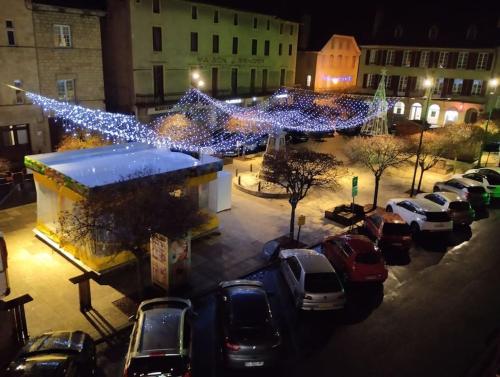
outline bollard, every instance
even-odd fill
[[[253,172],[253,166],[254,165],[250,164],[250,172]]]
[[[237,178],[238,176],[238,169],[235,169],[235,174]]]
[[[238,176],[238,185],[242,186],[241,185],[241,176]]]
[[[261,181],[259,181],[258,184],[258,192],[261,192]]]

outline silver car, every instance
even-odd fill
[[[279,255],[281,270],[293,296],[297,308],[304,310],[329,310],[342,309],[346,301],[345,293],[339,277],[326,257],[313,250],[303,249],[288,249],[280,251]]]
[[[469,202],[474,209],[481,209],[490,203],[490,195],[480,183],[470,179],[456,177],[444,182],[436,182],[433,190],[434,192],[443,191],[453,192],[459,195],[461,199]]]
[[[148,376],[183,376],[190,375],[192,330],[191,321],[191,302],[185,299],[170,297],[165,297],[145,301],[141,303],[134,319],[135,323],[131,335],[129,347],[125,363],[124,376],[131,377]]]

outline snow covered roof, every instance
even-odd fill
[[[48,169],[58,173],[88,188],[94,188],[119,182],[139,172],[146,170],[151,171],[151,175],[165,174],[171,172],[182,170],[189,170],[191,175],[201,175],[222,170],[222,163],[220,159],[204,155],[202,161],[184,153],[173,152],[168,149],[158,148],[143,143],[128,143],[130,144],[112,145],[89,149],[26,156],[25,163],[28,168],[43,174]]]

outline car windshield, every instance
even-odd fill
[[[306,274],[305,281],[305,291],[311,293],[321,293],[336,292],[341,290],[342,288],[338,279],[335,273],[330,273],[310,273]]]
[[[465,211],[469,210],[470,206],[471,205],[467,202],[461,201],[453,201],[455,202],[451,202],[449,206],[450,209],[456,211]]]
[[[230,304],[231,306],[231,324],[235,326],[253,328],[262,326],[266,324],[269,318],[268,311],[268,305],[264,295],[260,293],[250,293],[247,292],[243,293],[237,293],[232,295]]]
[[[408,225],[404,223],[385,223],[383,229],[383,233],[387,235],[402,235],[400,236],[409,235],[410,233],[410,229]]]
[[[375,253],[371,252],[369,253],[361,253],[357,255],[355,259],[356,263],[365,264],[369,264],[371,265],[380,263],[380,256]]]
[[[489,173],[485,175],[490,186],[491,185],[500,185],[500,174],[496,173]]]
[[[187,360],[180,356],[171,355],[173,356],[160,356],[138,357],[132,358],[127,375],[129,376],[142,376],[150,374],[154,374],[172,376],[183,375],[186,369]]]

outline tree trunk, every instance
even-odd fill
[[[374,209],[377,207],[378,195],[379,185],[380,177],[376,176],[375,177],[375,185],[374,192],[373,205],[372,209]]]
[[[421,170],[419,180],[417,188],[417,195],[420,191],[423,177],[425,171],[421,165],[420,168]]]
[[[294,240],[294,230],[295,218],[295,214],[297,203],[295,202],[290,202],[292,208],[291,209],[290,228],[289,232],[289,236],[290,240]]]

